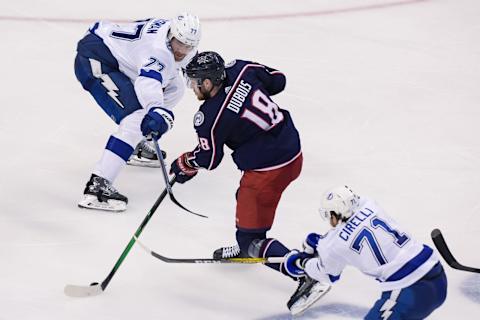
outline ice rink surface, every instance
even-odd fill
[[[202,50],[216,50],[228,60],[236,58],[256,60],[287,73],[287,89],[274,99],[282,107],[290,110],[301,135],[305,161],[301,177],[284,193],[270,237],[276,237],[292,248],[299,247],[307,232],[329,230],[316,212],[321,191],[336,184],[349,184],[358,194],[372,196],[414,236],[433,247],[429,234],[436,226],[444,232],[453,252],[462,263],[480,268],[480,127],[480,2],[476,0],[352,0],[136,1],[129,3],[108,0],[100,1],[21,0],[0,2],[2,88],[0,99],[0,320],[218,319],[290,320],[286,303],[297,284],[262,266],[174,265],[160,262],[134,246],[103,295],[78,300],[64,296],[63,287],[68,283],[85,285],[104,279],[163,188],[161,170],[127,167],[116,181],[116,187],[131,200],[126,214],[100,214],[75,207],[92,169],[115,126],[76,81],[73,70],[76,43],[95,19],[126,21],[155,16],[167,18],[185,8],[199,15],[203,22]],[[209,257],[214,249],[234,242],[234,195],[240,176],[228,154],[216,172],[202,172],[190,184],[174,186],[176,197],[185,205],[209,216],[206,220],[185,213],[166,200],[142,233],[143,241],[158,252],[173,257]],[[348,267],[337,286],[300,319],[361,319],[379,295],[377,283]],[[480,276],[447,268],[449,283],[448,300],[429,319],[478,319],[480,308]],[[176,109],[176,127],[160,141],[170,160],[194,147],[196,141],[191,119],[199,104],[189,91]]]

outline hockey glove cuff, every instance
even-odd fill
[[[291,277],[297,278],[305,276],[305,264],[312,256],[308,254],[303,252],[299,252],[298,250],[293,250],[285,256],[285,260],[284,265],[286,271]]]
[[[193,165],[191,164],[190,160],[194,159],[191,152],[184,153],[174,161],[172,162],[170,170],[170,174],[175,174],[176,178],[176,182],[183,184],[191,179],[198,173],[198,169]]]
[[[174,117],[173,112],[164,108],[156,107],[158,108],[152,108],[144,117],[141,123],[141,130],[143,135],[147,137],[150,133],[157,141],[162,135],[173,127]]]
[[[304,252],[308,254],[313,255],[317,254],[317,247],[319,242],[323,237],[322,235],[315,233],[311,233],[309,234],[308,234],[302,245],[303,249]]]

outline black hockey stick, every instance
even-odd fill
[[[167,172],[164,158],[158,143],[157,139],[153,138],[154,145],[162,170],[168,194],[173,203],[174,203],[181,208],[186,211],[193,214],[204,218],[208,218],[207,216],[200,214],[197,213],[190,210],[185,207],[180,203],[177,200],[174,196],[170,186],[168,182],[168,176]]]
[[[113,268],[105,279],[100,284],[96,282],[90,284],[90,286],[66,285],[64,289],[64,293],[68,296],[73,297],[81,297],[94,296],[102,293],[106,288],[116,272],[126,257],[139,236],[155,212],[158,207],[165,197],[167,193],[167,188],[165,188],[156,201],[138,228],[128,244],[117,261]],[[175,178],[173,178],[167,183],[171,187],[175,182]]]
[[[154,251],[149,248],[136,238],[137,243],[146,251],[154,257],[164,262],[169,263],[177,263],[200,264],[246,264],[269,263],[283,263],[285,259],[284,257],[253,258],[252,257],[242,258],[226,258],[222,259],[206,258],[170,258],[162,255]]]
[[[469,272],[480,273],[480,269],[471,267],[465,266],[459,263],[454,257],[449,249],[443,236],[439,229],[434,229],[431,233],[432,239],[436,247],[442,256],[449,266],[455,269]]]

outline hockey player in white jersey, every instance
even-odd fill
[[[430,247],[418,242],[400,228],[395,221],[384,212],[375,201],[366,197],[358,197],[349,187],[341,186],[327,191],[321,199],[320,215],[329,222],[333,229],[323,236],[313,233],[308,235],[304,243],[304,252],[293,251],[288,254],[286,260],[286,268],[291,275],[299,277],[310,277],[326,285],[331,284],[338,280],[343,269],[349,264],[369,276],[376,279],[379,283],[382,293],[364,319],[424,319],[445,301],[447,292],[447,281],[445,273],[436,255]],[[298,294],[293,303],[293,309],[303,311],[314,302],[308,295]]]
[[[89,92],[104,111],[118,126],[117,131],[110,136],[103,153],[95,167],[84,191],[84,195],[78,206],[85,208],[113,211],[125,211],[128,200],[111,185],[133,153],[137,145],[147,136],[153,135],[157,138],[172,128],[174,119],[173,108],[183,96],[185,87],[180,71],[196,54],[201,34],[199,18],[186,12],[168,20],[153,18],[120,25],[112,22],[100,21],[93,24],[83,39],[79,41],[75,61],[75,74],[85,90]]]

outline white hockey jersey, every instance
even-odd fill
[[[384,212],[373,200],[362,197],[359,207],[346,223],[341,223],[320,239],[317,249],[320,257],[308,260],[305,270],[312,277],[320,281],[333,280],[339,277],[343,269],[348,265],[354,266],[366,275],[376,278],[380,285],[382,291],[389,291],[408,287],[424,276],[437,263],[438,259],[432,249],[416,241],[408,234],[400,229],[395,221]]]
[[[134,149],[143,137],[140,126],[145,115],[151,108],[162,107],[171,111],[183,96],[185,89],[185,84],[180,72],[182,67],[186,66],[196,53],[196,47],[180,62],[176,62],[167,37],[170,24],[168,20],[153,18],[145,20],[122,24],[118,24],[107,21],[101,21],[94,23],[88,31],[101,38],[119,64],[119,70],[130,79],[134,87],[137,98],[143,108],[135,111],[122,119],[117,130],[112,136],[126,143]],[[125,160],[117,154],[106,148],[103,155],[94,168],[93,173],[105,178],[112,182],[116,179],[121,169],[125,164]]]
[[[101,38],[118,62],[120,71],[130,78],[134,86],[139,102],[147,111],[153,107],[163,107],[170,110],[177,104],[183,95],[185,88],[184,82],[180,73],[182,67],[186,66],[196,53],[195,49],[181,61],[176,63],[168,41],[167,35],[171,21],[162,19],[154,18],[125,24],[118,24],[107,21],[98,21],[89,30]]]

